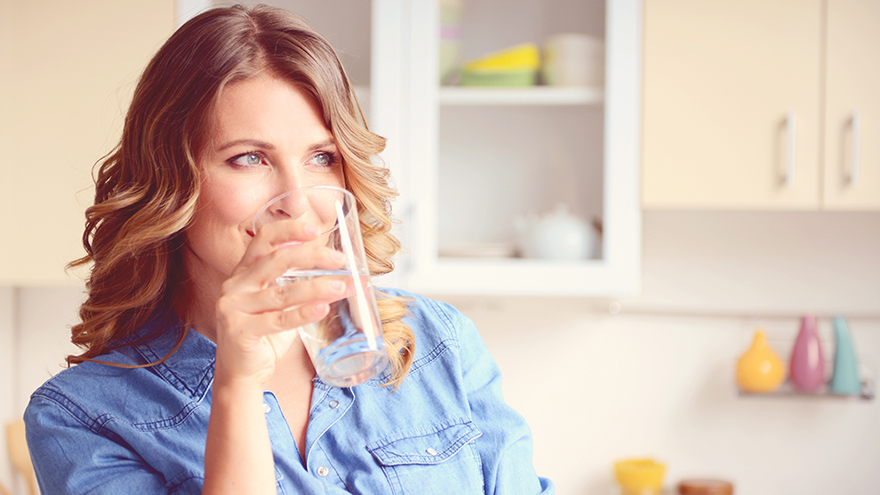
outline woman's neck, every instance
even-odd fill
[[[212,341],[216,343],[216,304],[219,294],[205,287],[209,284],[196,284],[192,277],[185,284],[181,296],[174,301],[173,308],[177,315],[192,328]]]

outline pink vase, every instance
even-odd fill
[[[790,379],[795,389],[800,392],[812,393],[820,391],[825,383],[825,363],[819,338],[816,328],[816,317],[806,316],[801,319],[801,326],[792,351],[790,363]]]

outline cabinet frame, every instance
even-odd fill
[[[439,17],[436,2],[416,0],[373,0],[371,124],[375,131],[389,138],[389,146],[383,155],[402,194],[394,206],[397,217],[404,219],[398,233],[408,250],[397,262],[397,285],[419,292],[438,294],[580,296],[608,297],[634,294],[639,288],[641,227],[639,183],[641,90],[641,0],[609,0],[606,7],[606,78],[604,96],[603,216],[602,259],[562,262],[527,259],[503,259],[493,260],[440,258],[438,254],[438,227],[442,206],[438,204],[439,120],[440,93],[437,57]]]

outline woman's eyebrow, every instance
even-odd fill
[[[334,146],[336,146],[335,140],[333,139],[329,139],[329,140],[314,144],[308,147],[310,151],[314,151],[323,148]]]
[[[221,151],[238,145],[245,144],[253,147],[274,150],[275,146],[270,143],[258,140],[250,139],[239,139],[230,141],[215,149],[217,151]],[[331,139],[319,143],[313,144],[308,147],[308,151],[312,151],[328,147],[335,146],[336,144],[335,140]]]
[[[222,151],[231,147],[243,144],[246,144],[253,147],[267,149],[275,149],[275,146],[270,143],[265,142],[257,140],[249,139],[239,139],[237,140],[229,141],[216,149],[216,151]]]

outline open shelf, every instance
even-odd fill
[[[832,393],[829,386],[824,386],[819,391],[812,393],[800,392],[794,389],[791,383],[787,381],[780,386],[780,388],[773,392],[763,394],[738,391],[739,397],[800,398],[838,400],[853,400],[872,401],[875,397],[876,393],[874,380],[870,378],[866,378],[862,380],[862,387],[859,395],[840,395]]]
[[[604,101],[604,92],[601,88],[587,87],[562,87],[540,86],[510,88],[488,87],[470,87],[444,86],[439,89],[439,104],[445,105],[602,105]]]

